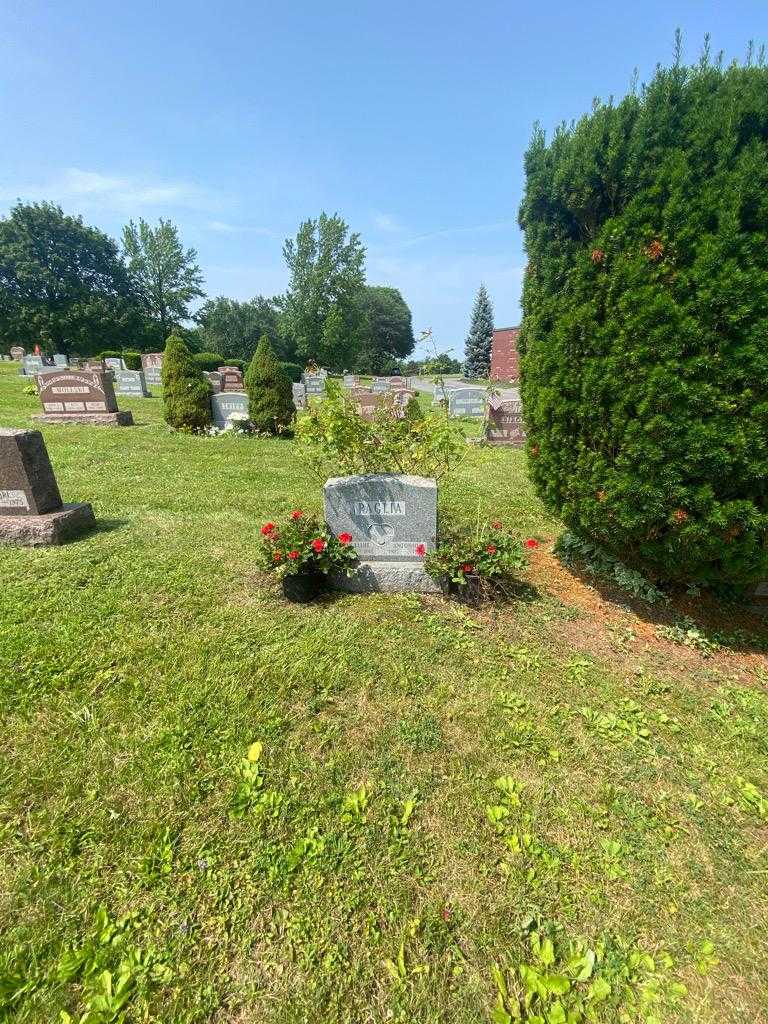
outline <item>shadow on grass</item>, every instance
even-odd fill
[[[91,530],[91,534],[113,532],[129,525],[129,521],[125,519],[114,519],[97,517],[95,527]]]

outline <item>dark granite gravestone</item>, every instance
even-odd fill
[[[292,393],[293,403],[296,409],[299,410],[306,408],[307,398],[305,386],[303,383],[292,383]]]
[[[420,477],[383,474],[328,479],[324,487],[324,512],[329,529],[336,535],[349,532],[360,560],[357,574],[351,578],[341,577],[333,581],[338,587],[357,591],[407,591],[434,592],[440,588],[424,571],[424,555],[435,547],[437,534],[437,486],[435,480]]]
[[[486,389],[474,387],[454,387],[447,390],[449,416],[460,416],[483,417],[485,413],[485,405],[487,394]]]
[[[114,370],[116,394],[144,398],[151,397],[146,385],[145,376],[143,371],[122,370]]]
[[[116,426],[133,426],[132,412],[118,410],[114,391],[111,370],[84,370],[63,369],[41,374],[36,377],[39,396],[43,407],[43,414],[32,417],[45,423],[65,423],[70,422],[93,425]]]
[[[223,392],[211,395],[211,407],[213,423],[217,427],[225,429],[232,425],[233,420],[247,421],[249,416],[249,402],[247,393]]]
[[[522,403],[517,400],[503,400],[493,395],[489,400],[488,406],[488,418],[485,429],[485,439],[487,443],[495,445],[503,445],[521,448],[525,445],[525,433],[522,409]]]
[[[10,349],[10,354],[11,358],[15,361],[22,361],[26,353],[24,348],[20,346],[12,346]]]
[[[163,362],[163,353],[143,353],[141,359],[142,367],[147,385],[152,386],[160,386],[162,383],[161,375]]]
[[[68,357],[64,354],[54,354],[53,358],[55,367],[65,367],[69,365]]]
[[[39,431],[2,428],[0,432],[0,543],[33,546],[59,544],[93,525],[94,519],[90,504],[63,505],[42,435]]]
[[[221,388],[223,392],[242,392],[243,388],[243,376],[242,372],[239,368],[224,366],[217,369],[221,377]]]

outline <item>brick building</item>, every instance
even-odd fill
[[[517,340],[520,333],[520,327],[494,328],[492,339],[492,346],[490,380],[510,381],[519,379]]]

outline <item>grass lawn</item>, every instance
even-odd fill
[[[135,428],[46,427],[44,432],[65,501],[92,501],[100,530],[62,549],[0,549],[0,695],[3,713],[0,812],[0,1019],[22,1022],[412,1022],[545,1021],[750,1022],[768,1019],[768,666],[765,631],[758,619],[703,603],[701,629],[668,628],[692,599],[659,612],[563,568],[550,552],[559,528],[530,492],[522,452],[471,446],[457,478],[440,492],[446,517],[494,516],[544,543],[533,555],[527,589],[516,602],[471,612],[437,597],[342,595],[308,607],[286,605],[254,567],[259,525],[296,507],[320,511],[321,491],[287,440],[205,439],[168,433],[156,399],[120,401],[137,418]],[[0,426],[26,426],[39,407],[11,366],[0,366]]]

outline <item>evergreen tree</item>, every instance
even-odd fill
[[[494,320],[493,307],[485,286],[481,284],[474,303],[469,334],[466,339],[464,373],[467,379],[487,378],[490,374],[491,351]]]
[[[177,429],[192,429],[203,428],[211,424],[210,389],[199,365],[195,361],[182,339],[176,335],[171,335],[166,342],[162,371],[164,418],[169,425]]]
[[[261,432],[278,433],[291,422],[294,412],[291,383],[289,378],[281,368],[268,337],[263,335],[247,371],[244,380],[249,399],[249,417],[255,428]]]

